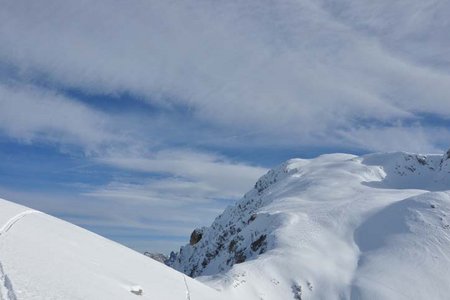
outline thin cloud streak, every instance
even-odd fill
[[[169,174],[178,178],[183,178],[188,181],[203,184],[217,197],[220,195],[224,198],[229,197],[239,197],[243,191],[253,184],[256,179],[265,173],[267,169],[259,167],[247,165],[243,163],[232,162],[222,156],[209,153],[204,153],[196,151],[179,149],[173,150],[167,149],[167,150],[156,152],[150,157],[113,156],[100,158],[99,161],[103,163],[126,169],[150,173],[156,173]]]
[[[110,117],[103,113],[92,109],[87,106],[77,102],[53,91],[30,85],[18,84],[0,84],[0,129],[4,134],[28,143],[35,141],[49,141],[58,144],[73,144],[81,146],[86,150],[93,149],[102,145],[120,142],[119,137],[113,133],[112,127],[114,126]]]

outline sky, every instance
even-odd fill
[[[450,147],[450,2],[443,0],[400,0],[396,1],[344,0],[268,0],[226,1],[204,0],[57,1],[0,0],[0,187],[0,197],[38,209],[93,231],[136,250],[167,253],[186,243],[194,227],[208,226],[224,208],[243,196],[267,170],[293,157],[311,158],[325,153],[342,152],[358,154],[382,151],[403,151],[439,154]]]

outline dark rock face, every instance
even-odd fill
[[[203,234],[203,230],[201,229],[195,229],[192,233],[190,237],[190,245],[192,246],[198,243],[202,238]]]
[[[298,171],[294,168],[290,168],[291,162],[286,162],[260,178],[253,189],[234,205],[229,207],[215,219],[211,226],[197,229],[192,232],[189,244],[182,247],[173,257],[168,259],[167,265],[192,277],[204,275],[211,275],[231,269],[233,265],[242,263],[256,258],[273,247],[272,229],[280,222],[281,215],[276,214],[260,213],[258,210],[273,199],[265,192],[272,186],[276,185],[291,174]]]
[[[256,252],[257,251],[260,249],[262,250],[260,253],[260,254],[264,252],[265,245],[266,235],[261,235],[260,237],[251,244],[251,247],[252,251]]]
[[[244,252],[245,251],[239,251],[235,253],[235,255],[234,259],[236,264],[242,263],[246,261],[247,258]]]
[[[248,221],[247,222],[248,225],[249,223],[254,221],[256,219],[257,215],[258,214],[252,214]]]
[[[235,252],[236,248],[238,242],[236,240],[232,240],[229,244],[228,249],[229,252]]]

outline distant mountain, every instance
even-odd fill
[[[0,299],[5,300],[54,299],[63,300],[82,299],[91,300],[160,299],[169,300],[192,299],[223,299],[219,293],[211,288],[141,254],[69,223],[13,203],[0,199]]]
[[[360,156],[341,154],[324,155],[314,159],[292,159],[264,175],[246,195],[234,205],[229,207],[208,227],[197,229],[192,233],[190,243],[171,255],[169,265],[218,289],[228,298],[247,299],[449,299],[450,290],[450,151],[444,155],[423,155],[404,153],[383,153]]]
[[[165,263],[168,258],[163,254],[159,253],[156,253],[146,252],[143,254],[161,263]]]

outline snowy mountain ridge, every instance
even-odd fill
[[[0,199],[0,300],[31,299],[251,299],[259,300],[314,299],[447,299],[450,291],[450,152],[444,155],[421,155],[398,152],[364,155],[330,154],[311,159],[291,159],[258,179],[253,189],[234,205],[228,207],[210,226],[194,230],[189,243],[169,258],[168,263],[183,274],[134,251],[71,224],[37,211]]]
[[[445,299],[444,294],[450,292],[450,280],[436,278],[441,270],[443,278],[449,278],[450,260],[450,235],[448,214],[450,210],[450,152],[444,155],[421,155],[398,152],[373,154],[359,157],[345,154],[324,155],[314,159],[292,159],[264,175],[244,197],[215,219],[211,226],[194,231],[196,238],[171,257],[168,263],[174,268],[214,286],[230,296],[235,295],[249,299]],[[420,265],[415,261],[425,252],[437,259]],[[411,277],[408,282],[402,274],[406,269]],[[427,243],[428,247],[423,249],[416,244],[422,242]],[[390,271],[392,265],[399,265],[398,271]]]

